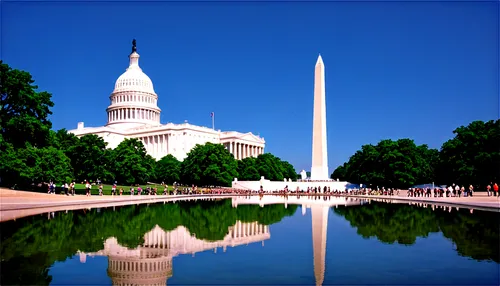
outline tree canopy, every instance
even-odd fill
[[[137,139],[133,138],[124,140],[110,153],[111,160],[110,169],[115,170],[115,180],[121,182],[128,184],[142,183],[154,178],[154,169],[155,161],[151,156],[147,154],[146,150],[142,142]]]
[[[70,135],[63,130],[59,130],[57,133],[57,138],[60,139],[62,149],[66,150],[66,154],[71,160],[74,167],[74,177],[79,181],[83,181],[89,179],[94,179],[98,178],[106,180],[110,180],[113,176],[111,173],[112,168],[111,163],[110,152],[107,148],[107,143],[100,137],[96,135],[85,135],[78,139],[75,135]],[[63,145],[68,143],[68,146]]]
[[[181,177],[183,182],[190,184],[205,186],[211,185],[218,186],[229,186],[234,178],[238,176],[237,169],[237,162],[231,153],[221,144],[207,143],[203,145],[198,144],[187,154],[187,158],[182,161],[182,170]]]
[[[485,122],[481,121],[475,121],[466,126],[461,126],[454,130],[455,137],[447,141],[442,146],[439,155],[439,167],[438,171],[439,177],[439,181],[443,183],[474,184],[486,184],[500,181],[500,120],[492,121]]]
[[[297,180],[297,174],[294,168],[289,162],[283,161],[279,158],[269,153],[259,155],[255,161],[255,167],[259,174],[267,179],[274,181],[283,181],[284,178],[288,179]]]
[[[169,154],[162,158],[157,162],[155,172],[155,177],[158,182],[164,182],[167,184],[172,184],[176,182],[180,182],[181,169],[181,165],[180,161],[176,159],[173,155]]]
[[[471,122],[468,126],[461,126],[453,131],[455,136],[443,144],[440,150],[430,148],[426,145],[416,145],[411,139],[389,140],[382,140],[376,145],[364,145],[342,165],[335,169],[331,176],[332,179],[345,180],[354,183],[371,184],[372,186],[403,187],[434,182],[438,184],[450,185],[454,183],[465,185],[472,184],[478,186],[500,181],[500,120],[486,122],[480,121]]]
[[[34,85],[34,81],[29,73],[21,70],[13,69],[2,61],[0,59],[0,135],[6,143],[12,144],[16,148],[22,148],[27,143],[35,147],[44,147],[49,145],[49,134],[52,124],[48,118],[52,113],[50,109],[54,104],[51,100],[51,94],[44,91],[37,91],[38,86]],[[3,151],[4,146],[0,151]]]
[[[417,146],[412,139],[400,139],[395,141],[391,140],[382,140],[376,145],[363,145],[361,149],[354,154],[348,161],[334,171],[331,177],[334,179],[344,180],[355,183],[373,184],[374,186],[407,187],[420,183],[426,183],[432,179],[435,167],[433,163],[438,155],[438,151],[433,149],[429,149],[427,145],[423,145]]]

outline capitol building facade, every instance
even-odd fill
[[[222,132],[211,128],[184,123],[180,124],[169,123],[165,124],[160,123],[161,110],[158,106],[158,96],[154,90],[152,81],[142,70],[139,65],[139,59],[134,40],[128,69],[116,80],[114,91],[110,94],[110,104],[106,110],[107,114],[107,125],[99,127],[85,127],[83,122],[79,122],[76,129],[67,131],[79,137],[89,134],[94,134],[103,138],[110,148],[116,148],[125,138],[136,138],[143,142],[148,154],[158,160],[170,153],[179,160],[185,159],[188,152],[198,144],[204,144],[208,142],[224,145],[227,150],[237,159],[242,159],[248,157],[255,157],[264,153],[265,142],[264,138],[255,135],[250,132],[244,133],[233,131]]]

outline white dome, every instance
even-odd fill
[[[146,125],[159,125],[161,109],[157,106],[158,97],[155,93],[151,79],[143,72],[139,66],[139,55],[136,51],[135,40],[133,42],[132,52],[129,56],[130,62],[128,69],[116,80],[114,91],[110,94],[110,104],[107,109],[108,119],[107,126],[111,126],[112,128],[124,130],[139,127]]]
[[[118,78],[115,84],[115,88],[113,92],[130,91],[135,91],[144,92],[148,93],[155,94],[152,81],[142,70],[139,66],[138,62],[140,55],[136,52],[134,52],[129,56],[130,60],[130,64],[126,71]]]

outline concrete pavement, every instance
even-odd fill
[[[50,194],[9,190],[11,189],[0,188],[0,221],[5,221],[38,214],[50,212],[110,207],[149,203],[184,201],[187,200],[204,200],[227,199],[236,196],[247,196],[245,195],[216,195],[212,194],[202,195],[184,195],[166,196],[162,195],[152,196],[147,195],[97,196],[88,197],[84,195],[69,196],[57,194],[56,195]],[[405,202],[421,202],[439,205],[448,205],[464,207],[495,211],[500,211],[500,199],[497,197],[487,197],[486,194],[478,193],[473,197],[465,197],[458,198],[450,197],[436,198],[393,196],[370,196],[354,195],[349,197],[365,198],[370,199],[387,199],[392,201]],[[308,196],[316,196],[320,194]]]
[[[432,197],[417,197],[395,196],[382,196],[360,195],[349,195],[349,197],[354,197],[372,199],[388,199],[396,201],[415,202],[420,202],[433,204],[437,204],[444,205],[442,204],[465,207],[488,209],[494,211],[500,211],[500,199],[497,197],[488,197],[486,193],[477,193],[472,197],[440,197],[436,198]]]

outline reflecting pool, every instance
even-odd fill
[[[1,223],[1,285],[21,284],[26,285],[211,285],[424,285],[500,285],[500,213],[426,204],[390,203],[331,197],[287,197],[239,197],[225,200],[208,200],[115,207],[44,214]]]

